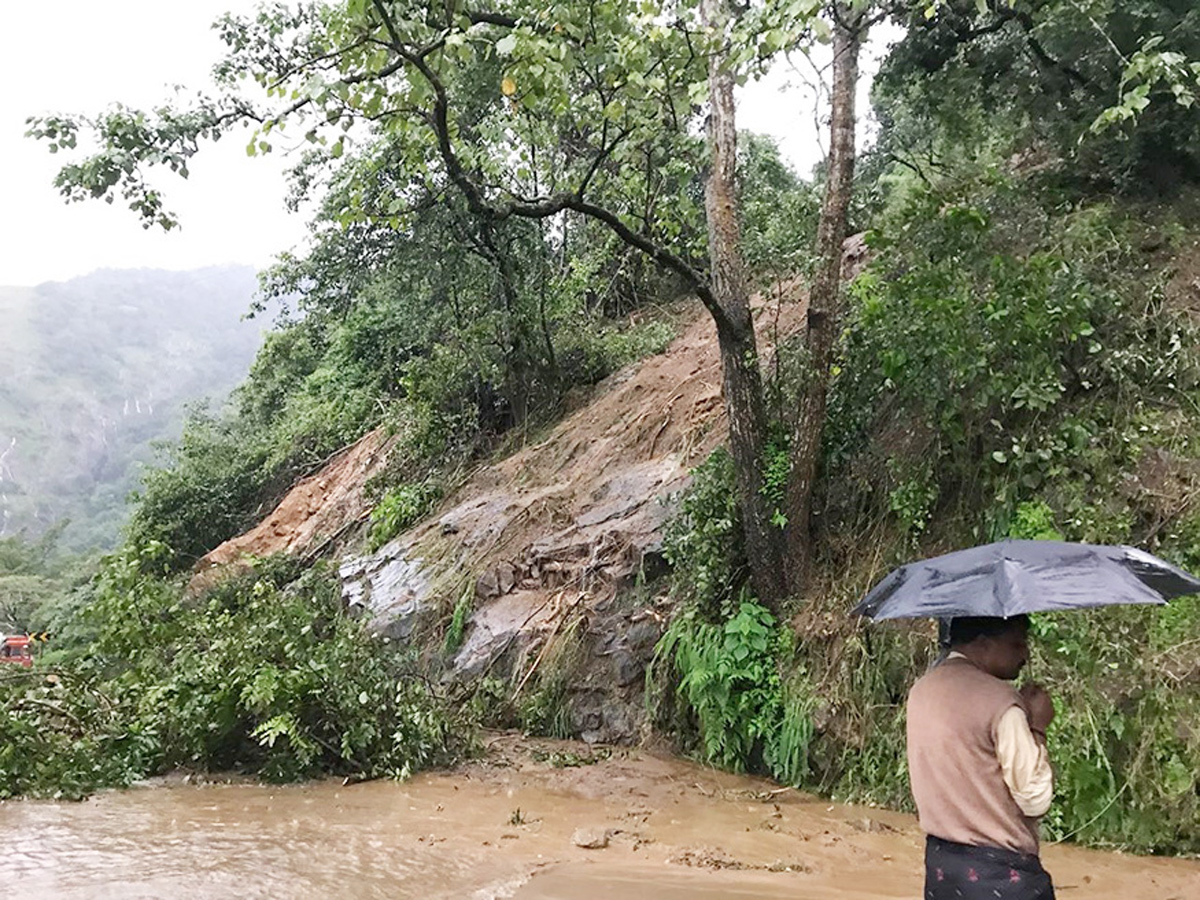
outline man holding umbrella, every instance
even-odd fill
[[[914,684],[907,706],[907,747],[911,783],[922,829],[927,833],[925,900],[984,898],[1014,900],[1053,900],[1052,880],[1039,861],[1038,819],[1047,811],[1053,796],[1053,777],[1045,746],[1045,734],[1054,714],[1050,698],[1042,688],[1027,684],[1020,692],[1011,685],[1028,659],[1028,616],[954,618],[951,623],[949,657]]]
[[[1039,859],[1038,822],[1052,800],[1053,778],[1045,747],[1045,733],[1055,713],[1046,691],[1031,685],[1018,690],[1011,685],[1028,659],[1028,614],[1119,604],[1161,604],[1174,597],[1200,593],[1200,579],[1137,548],[1045,541],[1007,540],[901,566],[877,583],[854,611],[872,619],[930,617],[950,620],[948,657],[915,683],[907,708],[908,763],[921,826],[927,832],[925,900],[1054,900],[1054,888]]]

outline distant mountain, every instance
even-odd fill
[[[250,267],[214,267],[190,272],[150,270],[105,270],[65,282],[47,283],[34,288],[0,288],[0,537],[24,530],[33,537],[61,519],[71,520],[61,539],[65,548],[78,550],[113,547],[126,516],[125,498],[137,485],[142,466],[153,459],[152,442],[178,437],[186,404],[206,398],[223,399],[245,376],[261,340],[262,322],[244,319],[257,283]]]

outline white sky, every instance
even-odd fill
[[[302,243],[306,231],[303,216],[289,216],[284,208],[286,160],[278,156],[248,158],[244,141],[236,133],[196,155],[187,182],[166,174],[158,182],[165,190],[168,208],[177,213],[182,227],[165,234],[157,229],[146,230],[118,198],[111,206],[95,201],[67,205],[51,183],[63,156],[49,154],[44,143],[23,137],[26,116],[51,112],[98,112],[114,101],[145,107],[170,98],[174,84],[194,90],[207,88],[210,65],[219,58],[222,46],[209,26],[223,11],[249,12],[258,0],[61,0],[53,5],[8,2],[0,16],[3,37],[0,41],[0,184],[0,285],[30,285],[74,277],[101,268],[190,268],[227,263],[268,264],[274,255]],[[815,132],[811,92],[797,75],[782,67],[763,82],[746,88],[739,109],[739,127],[777,136],[787,156],[805,176],[822,156]],[[796,69],[811,82],[813,70],[805,64]],[[864,82],[860,110],[867,110]]]
[[[0,20],[4,38],[0,40],[0,197],[0,285],[29,285],[68,278],[105,267],[186,269],[233,262],[263,266],[277,252],[296,244],[305,234],[303,219],[285,213],[284,161],[275,157],[249,159],[239,134],[203,149],[192,162],[189,181],[163,176],[168,208],[178,213],[182,227],[164,235],[160,229],[143,230],[136,216],[117,199],[111,206],[95,201],[67,205],[51,183],[63,156],[49,154],[44,143],[23,137],[27,115],[51,112],[98,112],[114,101],[145,107],[170,98],[174,84],[196,89],[209,85],[208,72],[223,47],[209,26],[223,11],[253,9],[256,3],[245,0],[59,0],[54,5],[6,2]]]

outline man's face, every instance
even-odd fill
[[[1029,652],[1026,627],[1016,626],[999,635],[982,639],[986,644],[986,668],[993,676],[1006,680],[1015,680],[1028,660]]]

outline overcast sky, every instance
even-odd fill
[[[27,116],[50,112],[98,112],[114,101],[148,107],[171,96],[174,84],[202,90],[209,84],[208,71],[223,49],[209,26],[222,12],[253,10],[258,0],[188,0],[172,4],[156,0],[60,0],[56,4],[8,3],[0,17],[6,37],[0,40],[0,214],[0,285],[30,285],[69,278],[101,268],[189,268],[228,263],[245,263],[262,267],[277,253],[301,244],[306,233],[302,217],[288,215],[283,205],[285,160],[276,156],[248,158],[238,135],[206,148],[193,160],[189,181],[164,176],[168,207],[179,215],[182,227],[166,234],[142,228],[135,215],[119,202],[66,204],[51,184],[62,157],[49,155],[44,144],[23,137]],[[745,90],[739,110],[739,127],[776,135],[793,164],[806,176],[822,154],[815,133],[811,94],[802,84],[813,72],[802,64],[799,75],[781,68],[766,81]]]

